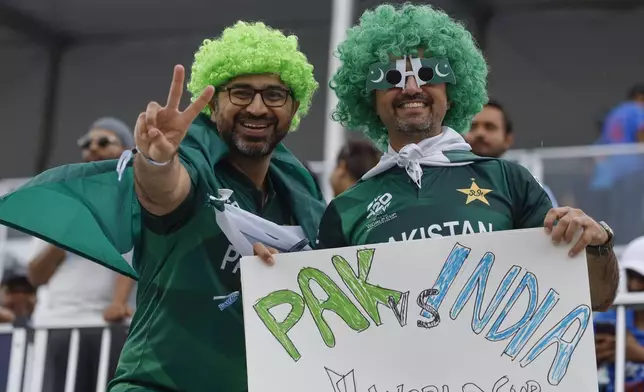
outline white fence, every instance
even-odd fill
[[[0,325],[0,336],[11,335],[11,347],[7,377],[6,392],[42,392],[44,386],[45,367],[47,356],[47,345],[49,333],[56,329],[71,329],[71,334],[65,381],[65,392],[75,392],[76,371],[78,363],[80,343],[80,330],[86,328],[102,328],[102,334],[99,358],[96,392],[105,392],[108,381],[108,369],[110,358],[111,330],[106,324],[78,324],[70,323],[64,327],[40,326],[33,328],[18,328],[7,325]]]
[[[618,177],[624,174],[630,164],[637,164],[641,158],[644,163],[644,145],[605,146],[591,146],[509,151],[504,158],[518,162],[526,167],[538,178],[552,189],[560,204],[567,205],[583,204],[593,199],[595,192],[588,184],[595,181],[599,166],[614,159],[615,166],[609,176]],[[8,379],[6,392],[41,392],[46,357],[48,328],[42,325],[34,330],[0,325],[0,335],[12,334]],[[619,294],[614,304],[617,309],[616,358],[616,392],[624,392],[625,346],[625,307],[644,305],[644,293],[626,293],[623,270]],[[0,225],[0,275],[4,269],[4,256],[10,252],[19,257],[29,251],[20,235]],[[70,325],[65,327],[72,330],[70,345],[65,392],[74,391],[74,384],[79,344],[79,329],[98,325]],[[626,209],[629,220],[639,225],[644,222],[644,192],[630,195],[630,204],[623,204],[618,199],[615,211]],[[100,355],[100,368],[96,391],[103,392],[107,383],[107,372],[109,359],[110,331],[104,324],[97,327],[104,327]],[[0,195],[23,183],[24,179],[0,180]],[[629,240],[644,233],[636,232],[626,233],[619,242],[621,232],[617,231],[618,245],[616,250],[618,255]],[[311,162],[311,169],[321,178],[328,178],[323,171],[325,167],[333,167],[327,162]],[[621,224],[621,215],[612,216],[610,210],[602,211],[608,224]],[[619,195],[625,193],[618,185],[608,186],[608,194]],[[635,174],[632,179],[644,186],[644,176]],[[591,216],[595,216],[594,212],[584,208]],[[28,338],[33,331],[33,343]],[[631,224],[630,228],[639,226]],[[622,160],[618,157],[631,159]],[[644,169],[643,162],[640,169]]]

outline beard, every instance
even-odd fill
[[[220,133],[222,138],[226,143],[231,151],[240,155],[257,158],[267,156],[271,154],[279,143],[284,139],[288,132],[288,126],[280,128],[277,119],[270,119],[265,116],[260,117],[256,117],[239,113],[235,117],[232,123],[226,128],[220,128]],[[242,124],[246,120],[262,120],[271,124],[269,126],[274,128],[267,136],[255,136],[243,135],[238,131],[237,126]]]
[[[434,121],[430,114],[422,117],[411,119],[402,119],[398,118],[396,121],[396,126],[398,131],[402,134],[411,136],[414,135],[428,135],[432,134],[432,130],[434,127]]]
[[[413,117],[402,118],[398,117],[396,119],[396,128],[401,134],[410,136],[423,135],[431,135],[436,123],[431,110],[433,101],[428,95],[422,93],[411,96],[409,95],[402,95],[392,103],[395,110],[406,101],[417,101],[425,103],[427,109],[429,109],[429,113]]]

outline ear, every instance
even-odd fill
[[[512,133],[508,134],[506,134],[505,142],[506,146],[508,149],[513,145],[514,141],[514,134]]]
[[[299,101],[293,100],[293,102],[291,116],[294,116],[298,109],[299,109],[300,103]]]
[[[216,100],[211,100],[208,104],[208,106],[211,110],[212,114],[213,113],[217,112],[218,108],[218,105]]]

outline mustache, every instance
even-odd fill
[[[239,113],[234,117],[234,121],[237,123],[243,122],[249,120],[266,122],[267,123],[276,123],[278,119],[274,116],[265,115],[259,116],[255,116],[248,113]]]
[[[433,101],[429,95],[422,93],[412,94],[402,94],[395,99],[393,103],[394,106],[398,106],[406,102],[411,101],[419,101],[424,103],[429,106]]]

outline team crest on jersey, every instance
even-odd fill
[[[491,189],[487,189],[481,188],[477,185],[475,179],[471,178],[472,182],[469,188],[461,189],[457,189],[457,191],[466,195],[467,195],[467,199],[465,200],[465,204],[469,204],[475,201],[479,201],[489,206],[490,205],[485,195],[493,191]]]

